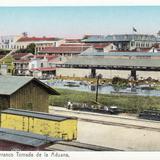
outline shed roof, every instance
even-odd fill
[[[101,66],[105,66],[107,67],[112,66],[127,67],[125,66],[136,67],[160,67],[160,60],[154,59],[120,59],[110,58],[106,58],[102,56],[76,56],[69,60],[64,64],[69,65],[74,65],[85,66],[89,66],[87,65],[94,67]]]
[[[123,42],[128,41],[149,41],[156,42],[156,37],[154,35],[138,34],[114,34],[116,35],[111,35],[96,37],[92,36],[86,39],[82,40],[82,42],[112,42],[125,41]]]
[[[137,56],[152,57],[160,57],[160,52],[118,52],[112,51],[114,52],[84,52],[79,55],[82,56],[131,56],[135,57]]]
[[[48,137],[41,135],[28,132],[19,131],[11,129],[4,128],[0,128],[0,140],[4,140],[13,142],[25,145],[27,145],[31,146],[36,147],[46,144],[46,139],[47,137],[47,142],[55,142],[60,140],[60,139]]]
[[[25,85],[32,81],[34,81],[40,85],[50,94],[55,95],[59,95],[59,93],[55,90],[49,86],[35,78],[26,76],[0,76],[0,95],[11,95],[17,91],[17,90],[21,88]]]
[[[37,112],[25,110],[17,109],[10,108],[2,111],[1,112],[1,113],[10,114],[18,115],[22,116],[33,117],[41,119],[44,119],[56,121],[63,121],[69,119],[76,119],[73,117],[62,116],[50,114],[41,112]]]

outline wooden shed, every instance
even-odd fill
[[[11,108],[23,109],[37,111],[44,112],[48,112],[48,108],[49,102],[48,104],[49,98],[49,94],[54,95],[59,95],[59,93],[44,83],[43,83],[37,79],[32,77],[18,76],[0,76],[0,110]]]
[[[3,128],[7,128],[22,131],[34,133],[42,135],[46,135],[55,138],[59,138],[65,140],[75,140],[77,137],[77,118],[73,117],[62,116],[49,114],[48,113],[38,112],[28,111],[26,110],[14,109],[11,108],[6,110],[1,111],[1,127]]]

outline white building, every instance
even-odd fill
[[[6,49],[10,50],[11,49],[15,49],[16,48],[15,43],[16,41],[22,37],[22,35],[10,35],[6,36],[0,36],[0,49]]]
[[[35,51],[36,53],[43,49],[47,47],[57,47],[61,45],[63,42],[64,44],[64,40],[59,38],[51,37],[23,37],[18,40],[17,41],[15,44],[16,45],[16,49],[23,49],[27,48],[28,45],[33,43],[37,46],[36,47]]]

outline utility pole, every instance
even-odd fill
[[[98,102],[98,92],[99,82],[100,76],[98,74],[97,78],[97,82],[96,93],[96,102]]]

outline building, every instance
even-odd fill
[[[47,78],[53,78],[56,74],[56,69],[55,65],[51,65],[50,62],[52,62],[58,57],[54,55],[42,54],[36,54],[38,55],[34,55],[34,56],[29,62],[29,70],[32,76],[36,78],[46,79]]]
[[[137,48],[149,48],[153,46],[156,43],[157,39],[154,35],[138,34],[119,34],[115,35],[101,36],[99,37],[91,36],[88,38],[83,39],[82,42],[89,44],[90,43],[112,43],[117,46],[117,50],[133,50]]]
[[[13,54],[14,61],[13,62],[15,70],[15,75],[23,75],[32,76],[36,78],[42,78],[40,79],[49,78],[53,78],[56,74],[56,64],[58,64],[64,62],[64,60],[62,60],[66,58],[56,56],[54,55],[42,54],[38,54],[34,55],[30,53],[17,53]]]
[[[14,60],[11,55],[8,54],[6,55],[2,58],[0,60],[0,74],[3,75],[13,75],[14,73],[14,67],[13,60]]]
[[[10,50],[15,49],[16,49],[15,43],[17,43],[15,42],[23,36],[21,35],[10,35],[8,36],[0,36],[0,49]]]
[[[74,45],[68,45],[70,46],[66,46],[52,47],[47,47],[39,52],[40,53],[46,54],[50,54],[59,56],[63,56],[70,57],[75,56],[85,51],[85,52],[94,51],[95,51],[93,47],[91,46],[86,45],[88,46],[78,45],[77,47],[76,45],[72,46]]]
[[[54,144],[54,143],[59,141],[61,139],[59,139],[48,137],[41,135],[33,133],[21,131],[19,131],[11,129],[4,128],[0,128],[0,151],[47,151],[47,149],[46,148]]]
[[[49,94],[54,95],[59,95],[59,93],[52,88],[38,80],[32,77],[16,76],[0,76],[0,101],[0,110],[6,109],[11,107],[14,108],[31,110],[35,111],[48,112],[48,107],[49,103],[48,102]]]
[[[81,44],[81,39],[65,39],[65,44]]]
[[[66,44],[61,44],[60,47],[88,47],[92,48],[92,53],[93,51],[97,52],[95,51],[100,52],[107,52],[116,51],[117,49],[117,47],[112,43],[97,43],[99,44],[95,43],[88,43],[90,44],[80,43],[79,44],[77,43],[68,44],[64,43]]]
[[[47,136],[49,137],[58,138],[65,140],[75,140],[77,137],[77,118],[71,117],[61,116],[50,114],[39,112],[28,111],[24,110],[14,109],[11,108],[6,110],[1,111],[1,127],[4,128],[12,129],[20,131],[29,132]]]
[[[29,63],[32,57],[33,59],[34,55],[31,53],[14,53],[12,56],[14,60],[13,61],[15,73],[14,71],[15,76],[16,75],[30,75],[29,68]]]
[[[23,37],[17,40],[15,44],[15,48],[18,49],[23,49],[27,48],[28,45],[34,43],[35,45],[35,53],[36,53],[43,49],[47,47],[56,47],[65,42],[64,41],[64,40],[60,38],[52,37],[25,37],[27,36]]]
[[[95,76],[101,74],[103,78],[107,78],[111,79],[116,76],[122,77],[123,78],[127,78],[134,77],[134,79],[138,79],[151,77],[151,76],[155,79],[159,80],[160,78],[160,74],[159,70],[160,64],[160,52],[107,52],[89,52],[87,53],[83,53],[77,57],[73,57],[64,63],[64,64],[57,68],[56,72],[58,77],[59,76],[80,77],[97,77]]]

